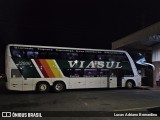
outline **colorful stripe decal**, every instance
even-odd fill
[[[35,59],[35,61],[37,64],[40,70],[46,79],[47,78],[49,77],[45,70],[43,65],[41,63],[39,59]]]
[[[57,78],[62,77],[62,76],[59,71],[59,70],[56,65],[54,61],[52,60],[46,60],[52,72],[53,74],[54,72],[54,76]]]
[[[42,79],[43,77],[44,79],[44,77],[41,71],[38,66],[34,60],[35,59],[31,59],[31,60],[38,72]]]
[[[41,64],[43,67],[43,68],[46,72],[49,78],[54,78],[55,77],[51,69],[50,68],[50,67],[47,62],[47,60],[43,60],[41,59],[39,60]]]
[[[50,78],[59,78],[64,77],[61,71],[57,65],[56,61],[52,59],[35,59],[35,64],[38,64],[34,66],[38,69],[37,70],[39,73],[41,77]],[[33,63],[34,65],[34,62]]]
[[[60,77],[65,77],[62,72],[61,69],[60,69],[58,64],[57,64],[56,60],[53,60],[54,63],[56,67],[59,72],[59,77],[62,78]]]

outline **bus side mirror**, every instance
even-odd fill
[[[154,70],[155,70],[155,66],[153,64],[149,63],[148,64],[145,60],[145,58],[142,58],[137,61],[135,62],[138,64],[147,66],[151,66],[153,69]]]
[[[155,70],[155,66],[153,64],[149,63],[140,63],[140,65],[151,66],[153,70]],[[139,64],[138,62],[137,64]]]

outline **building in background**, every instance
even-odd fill
[[[146,64],[145,66],[143,65],[138,65],[137,63],[137,67],[139,71],[142,76],[142,80],[144,85],[146,85],[156,87],[160,87],[160,22],[159,22],[157,23],[156,23],[143,29],[136,32],[127,36],[112,43],[112,49],[120,49],[127,50],[131,55],[135,61],[136,63],[137,61],[136,56],[138,56],[139,55],[144,57],[146,61],[144,62],[152,63],[155,67],[154,69],[154,67]]]

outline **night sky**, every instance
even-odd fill
[[[26,44],[43,45],[50,46],[71,47],[90,48],[111,49],[111,42],[112,42],[121,38],[136,31],[144,28],[160,20],[160,0],[0,0],[0,52],[1,56],[0,63],[0,73],[4,73],[4,53],[6,44],[11,44],[15,43],[20,44]]]

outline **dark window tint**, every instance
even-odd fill
[[[89,53],[79,53],[79,60],[95,60],[95,54]]]
[[[83,69],[76,69],[72,68],[74,69],[65,68],[64,67],[63,72],[66,77],[83,77]]]
[[[11,69],[11,78],[21,77],[21,74],[18,69]]]
[[[98,54],[97,55],[96,59],[97,58],[96,60],[100,60],[101,62],[101,60],[108,61],[108,57],[110,56]]]
[[[126,55],[124,54],[113,54],[115,55],[111,55],[111,58],[115,61],[129,61]]]
[[[12,57],[17,58],[24,58],[26,56],[26,52],[24,50],[12,49],[11,48],[11,53]]]
[[[39,52],[35,51],[26,51],[27,55],[27,58],[38,58]]]
[[[97,77],[98,73],[98,70],[96,69],[84,69],[84,76],[87,77]]]
[[[59,59],[60,57],[58,52],[52,51],[39,51],[38,58],[41,59]]]
[[[61,54],[61,58],[65,60],[77,60],[78,58],[78,53],[70,53],[62,52]]]
[[[49,52],[49,58],[56,59],[60,59],[60,56],[58,52]]]
[[[99,69],[99,73],[100,77],[105,77],[110,76],[109,69]]]
[[[70,72],[70,77],[83,77],[83,69],[71,69]]]
[[[69,77],[70,77],[70,69],[68,68],[63,68],[62,71],[64,75],[64,76]]]
[[[35,48],[19,47],[10,47],[12,57],[18,58],[22,58],[37,59],[59,59],[60,57],[59,52],[54,51],[56,50],[50,49],[43,49]]]

